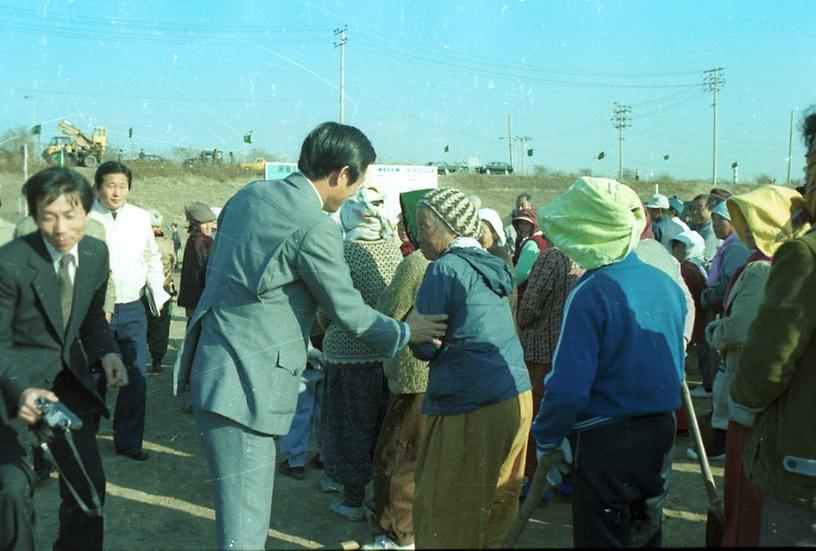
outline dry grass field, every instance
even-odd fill
[[[106,506],[106,547],[110,549],[201,549],[213,547],[214,517],[209,476],[192,417],[179,412],[171,391],[171,366],[184,333],[184,313],[176,309],[173,318],[170,349],[165,360],[168,365],[161,374],[148,376],[148,396],[145,447],[152,457],[146,462],[135,462],[113,454],[110,420],[104,420],[98,437],[108,480],[108,496]],[[327,508],[332,496],[322,493],[318,486],[319,471],[307,470],[306,480],[300,482],[277,476],[268,549],[338,547],[340,542],[353,539],[362,542],[372,539],[365,523],[351,523],[333,515]],[[174,221],[184,228],[184,204],[197,199],[219,207],[250,178],[239,176],[217,178],[179,171],[171,176],[136,172],[130,201],[143,207],[162,210],[167,225]],[[704,544],[706,501],[702,479],[696,464],[685,458],[688,437],[677,437],[672,485],[665,508],[664,547],[698,547]],[[478,194],[485,205],[507,214],[517,193],[530,192],[539,206],[570,185],[572,178],[553,179],[511,176],[452,175],[441,179],[439,184]],[[561,499],[537,509],[519,544],[528,548],[571,547],[571,506]],[[37,488],[35,499],[38,512],[38,539],[42,547],[50,547],[57,525],[58,488],[54,478]],[[3,218],[14,221],[19,218],[14,211],[22,180],[19,175],[0,172],[0,194]],[[663,193],[677,193],[685,198],[709,188],[702,183],[660,186]],[[634,187],[644,199],[653,192],[653,183],[639,183]],[[710,409],[709,400],[697,400],[696,407],[702,416]],[[722,483],[722,466],[714,464],[716,483]],[[115,391],[108,394],[109,404],[114,404]],[[698,373],[692,368],[689,375],[692,382]]]

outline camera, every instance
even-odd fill
[[[42,422],[48,427],[53,430],[66,431],[77,431],[81,429],[83,425],[82,421],[69,409],[60,402],[51,402],[41,397],[36,400],[37,407],[42,411]]]

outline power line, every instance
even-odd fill
[[[389,37],[378,33],[367,27],[360,27],[360,34],[374,37],[377,47],[385,46],[404,54],[413,54],[425,49],[425,55],[431,55],[437,57],[442,53],[449,57],[456,58],[485,65],[491,65],[527,71],[535,71],[547,73],[575,76],[611,78],[649,78],[687,76],[700,74],[700,70],[651,73],[619,73],[596,71],[585,71],[541,66],[524,63],[516,63],[503,59],[483,57],[457,51],[448,47],[440,48],[428,44],[424,44],[412,36],[410,49],[394,45],[393,37]]]
[[[675,88],[696,88],[698,83],[670,83],[662,84],[646,83],[642,84],[632,83],[596,82],[581,80],[569,80],[536,76],[532,72],[524,74],[518,72],[514,73],[473,63],[467,64],[446,61],[416,52],[412,53],[406,53],[401,55],[426,64],[455,69],[465,72],[480,74],[491,77],[500,77],[525,81],[567,86],[579,86],[583,88],[652,89]],[[363,46],[361,50],[373,55],[390,59],[381,48],[367,48]]]

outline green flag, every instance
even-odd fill
[[[128,131],[128,137],[131,138],[132,138],[133,134],[133,129],[131,126]]]
[[[37,124],[32,127],[30,132],[31,132],[32,135],[40,135],[41,133],[41,124]]]
[[[665,154],[663,157],[664,160],[669,160],[670,157],[669,154]]]
[[[446,145],[444,147],[444,152],[449,152],[449,147],[450,146]]]
[[[605,156],[605,152],[603,151],[598,154],[597,159],[600,160],[604,158]]]
[[[251,130],[250,132],[244,135],[243,138],[243,142],[249,144],[251,144],[252,143],[251,138]]]
[[[533,156],[533,149],[531,148],[527,150],[527,154],[529,157]]]

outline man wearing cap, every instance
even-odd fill
[[[659,194],[654,194],[646,204],[648,210],[653,223],[652,227],[656,240],[663,244],[670,254],[672,245],[671,241],[676,235],[689,230],[688,226],[679,218],[670,214],[671,205],[669,200],[665,195]]]
[[[184,249],[178,298],[177,302],[179,306],[185,308],[188,320],[190,319],[203,291],[208,255],[213,242],[213,233],[216,226],[216,216],[210,207],[200,202],[194,202],[186,207],[186,216],[189,224],[188,229],[188,238]]]
[[[327,121],[314,129],[303,142],[297,170],[282,180],[252,182],[233,195],[221,211],[218,236],[210,250],[205,288],[189,323],[175,374],[176,389],[190,383],[193,411],[214,486],[217,548],[222,549],[263,549],[268,534],[276,460],[275,436],[288,433],[295,412],[301,375],[306,365],[307,343],[320,306],[338,326],[384,357],[392,357],[409,342],[438,342],[445,330],[444,317],[409,314],[405,322],[394,320],[365,305],[359,292],[355,290],[344,255],[340,228],[324,213],[337,211],[343,202],[358,191],[376,154],[367,137],[356,128]]]
[[[159,316],[148,316],[147,340],[148,348],[151,358],[150,373],[158,374],[161,370],[163,359],[168,347],[170,325],[172,314],[172,301],[168,300],[162,308]],[[164,234],[163,225],[163,217],[157,209],[150,209],[152,230],[160,251],[164,275],[164,289],[171,297],[177,295],[172,273],[176,263],[176,256],[173,244]]]
[[[152,302],[151,310],[160,311],[170,297],[164,289],[165,279],[162,267],[161,255],[152,230],[150,214],[145,210],[127,202],[132,183],[132,173],[128,167],[116,161],[108,161],[100,165],[95,174],[95,189],[97,198],[89,215],[104,226],[106,240],[110,253],[111,280],[115,289],[116,303],[109,321],[118,345],[122,351],[130,384],[118,393],[113,421],[114,447],[117,454],[138,461],[144,461],[149,457],[143,449],[146,397],[145,377],[147,360],[147,313],[143,300]]]
[[[576,547],[660,547],[662,530],[662,507],[669,485],[675,429],[674,411],[680,407],[680,387],[684,366],[684,324],[687,306],[681,288],[666,272],[644,263],[634,251],[645,225],[645,215],[635,191],[612,179],[583,177],[539,213],[542,227],[553,244],[586,270],[570,295],[564,309],[561,334],[552,362],[552,368],[545,380],[546,393],[532,428],[540,455],[561,447],[565,461],[548,472],[548,480],[556,485],[573,461],[573,539]]]
[[[508,302],[514,284],[511,270],[505,262],[484,250],[478,242],[481,231],[480,219],[474,207],[459,190],[441,187],[426,194],[417,205],[418,242],[422,252],[430,262],[418,292],[415,308],[422,314],[449,314],[448,331],[441,349],[426,345],[412,346],[416,358],[430,361],[427,389],[420,412],[426,416],[417,458],[413,519],[416,548],[499,548],[517,512],[532,410],[531,385]]]

